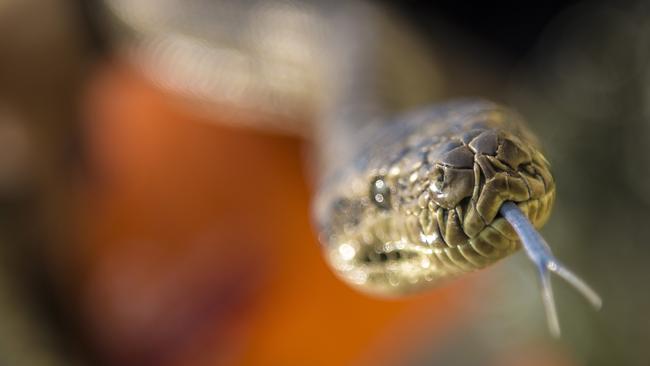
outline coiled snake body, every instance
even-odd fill
[[[189,7],[182,1],[159,2],[115,0],[104,0],[136,50],[137,62],[145,62],[150,76],[167,87],[193,97],[221,104],[233,104],[285,117],[300,114],[305,105],[321,113],[314,128],[321,162],[314,216],[327,261],[341,279],[364,291],[389,297],[421,290],[463,273],[486,267],[523,247],[539,270],[550,329],[557,336],[559,329],[549,278],[550,271],[560,275],[585,295],[598,308],[601,300],[590,288],[558,262],[536,230],[548,220],[555,196],[555,183],[537,143],[516,113],[493,103],[481,100],[458,100],[388,118],[400,106],[412,107],[412,99],[435,100],[435,93],[426,92],[434,70],[422,66],[429,58],[424,45],[404,46],[414,37],[389,21],[374,7],[362,2],[274,1],[249,0],[234,2],[192,1]],[[282,130],[296,130],[295,126],[283,125]]]

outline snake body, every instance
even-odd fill
[[[239,2],[195,0],[188,7],[183,0],[169,0],[163,8],[157,1],[104,0],[119,22],[137,59],[157,83],[195,98],[222,105],[230,104],[277,117],[305,116],[303,105],[313,112],[313,126],[274,125],[283,131],[312,129],[320,163],[316,169],[319,183],[314,206],[314,217],[327,262],[342,280],[363,291],[386,296],[395,296],[433,287],[440,282],[493,264],[523,247],[540,272],[543,298],[552,332],[557,335],[559,330],[548,273],[557,273],[584,294],[597,307],[601,300],[588,286],[557,261],[537,231],[548,219],[555,197],[555,183],[536,139],[515,112],[485,100],[458,100],[404,113],[425,99],[431,102],[441,99],[436,86],[436,67],[432,67],[425,43],[411,42],[417,38],[375,6],[361,1],[279,1],[243,0]],[[256,116],[252,121],[270,121]]]

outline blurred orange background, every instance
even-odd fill
[[[0,359],[0,365],[20,366],[335,365],[560,365],[645,365],[650,357],[645,343],[650,331],[648,282],[650,191],[648,100],[650,80],[650,6],[644,2],[575,2],[567,0],[500,6],[483,2],[385,1],[388,11],[397,14],[432,46],[443,85],[440,96],[480,96],[500,101],[521,112],[544,145],[558,182],[558,202],[543,234],[556,253],[603,296],[605,307],[594,313],[566,285],[554,282],[563,335],[559,341],[548,336],[534,271],[521,252],[492,267],[415,297],[396,300],[375,299],[346,286],[327,266],[310,219],[313,194],[306,157],[313,148],[307,140],[271,132],[271,128],[289,132],[306,121],[269,120],[252,103],[250,110],[216,104],[240,90],[244,101],[264,101],[291,119],[315,106],[302,102],[291,108],[264,88],[230,90],[210,81],[198,86],[199,94],[155,77],[161,65],[179,73],[181,87],[188,87],[207,74],[219,80],[219,69],[198,56],[198,64],[142,63],[132,53],[139,37],[129,37],[102,4],[119,4],[149,19],[169,15],[167,24],[153,22],[156,31],[174,41],[188,28],[203,30],[216,44],[196,43],[208,55],[222,46],[212,12],[183,12],[177,0],[167,2],[108,0],[0,0]],[[302,54],[273,39],[261,45],[281,45],[276,62]],[[404,60],[404,54],[387,41],[391,55]],[[310,89],[290,89],[290,96],[304,97]],[[268,80],[283,83],[283,72]],[[154,48],[150,61],[166,49]],[[313,23],[298,21],[307,31]],[[241,73],[244,82],[254,73]]]
[[[417,298],[387,301],[370,298],[347,287],[328,270],[309,220],[310,189],[302,172],[303,140],[227,127],[216,118],[196,116],[184,109],[182,102],[154,87],[123,64],[111,63],[98,67],[85,99],[85,137],[89,171],[80,177],[74,228],[81,231],[67,259],[76,270],[70,280],[79,291],[79,302],[91,336],[102,348],[102,353],[116,365],[212,365],[225,363],[243,365],[290,365],[399,364],[399,354],[418,345],[418,334],[431,343],[461,316],[453,307],[465,294],[466,285],[457,283]]]

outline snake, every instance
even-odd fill
[[[550,332],[559,337],[560,329],[549,274],[555,273],[581,292],[596,309],[603,303],[596,292],[558,260],[538,232],[549,218],[556,196],[556,183],[540,143],[517,112],[481,97],[441,101],[413,107],[413,96],[434,99],[424,91],[435,73],[415,61],[429,58],[425,45],[403,46],[413,36],[403,25],[386,22],[385,12],[376,5],[358,1],[218,1],[166,2],[105,0],[105,5],[120,27],[121,42],[157,83],[192,98],[222,105],[231,104],[286,122],[279,127],[289,132],[305,126],[290,125],[306,110],[315,110],[317,124],[299,129],[311,131],[316,149],[317,186],[312,217],[326,261],[340,280],[365,293],[385,297],[398,297],[429,290],[447,281],[490,266],[523,249],[537,269]],[[385,32],[388,23],[398,32]]]

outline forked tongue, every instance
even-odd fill
[[[549,329],[552,335],[556,337],[560,336],[560,327],[554,300],[550,277],[550,272],[553,272],[565,280],[586,298],[591,303],[594,308],[599,309],[602,305],[602,301],[599,295],[588,285],[554,257],[549,246],[543,238],[532,225],[528,219],[515,203],[509,201],[502,204],[500,211],[504,218],[509,222],[520,238],[526,253],[536,266],[540,275],[542,298],[546,313]]]

